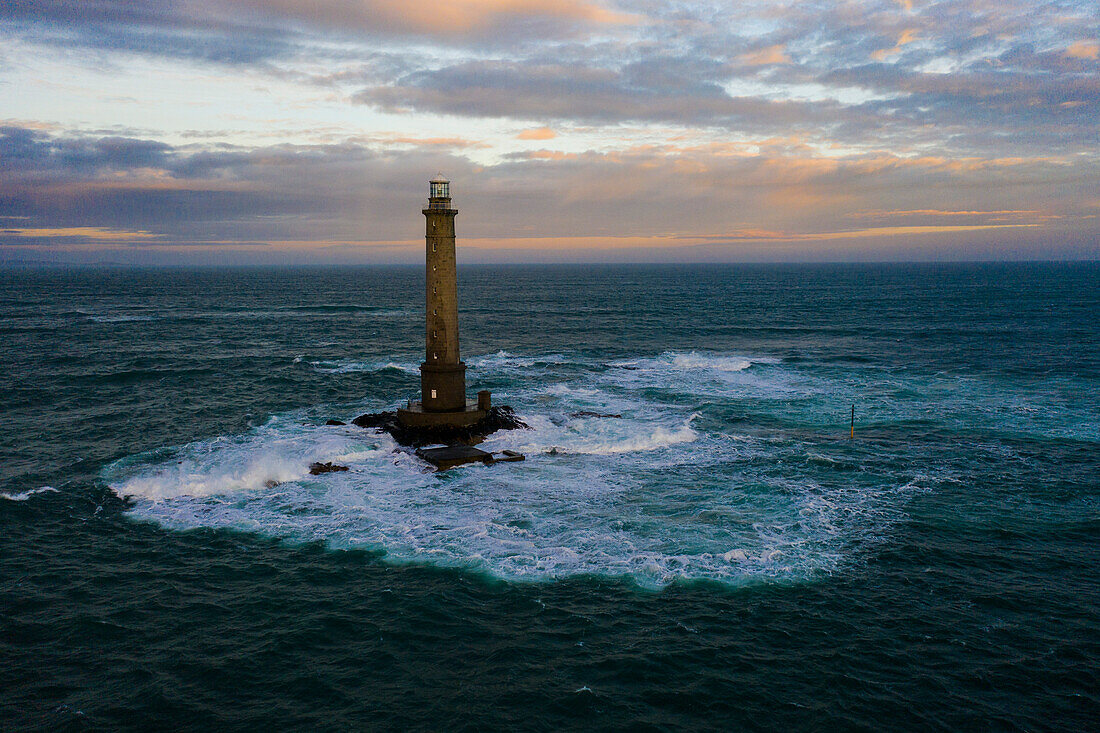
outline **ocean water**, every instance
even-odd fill
[[[395,407],[418,389],[424,279],[419,268],[16,271],[0,272],[0,528],[0,729],[302,729],[1083,730],[1100,720],[1100,271],[1096,264],[956,265],[460,267],[461,346],[471,391],[488,388],[532,427],[491,435],[487,447],[520,449],[527,461],[434,473],[383,434],[324,422]],[[314,460],[347,464],[347,473],[309,476]]]

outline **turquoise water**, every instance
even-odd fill
[[[323,422],[393,407],[418,389],[423,273],[417,268],[0,272],[0,351],[4,362],[0,479],[0,687],[0,728],[409,728],[974,729],[1083,729],[1100,716],[1100,451],[1099,267],[1086,265],[460,267],[461,333],[470,390],[488,388],[533,427],[492,435],[488,446],[523,450],[526,462],[433,473],[382,434]],[[348,473],[308,476],[313,460],[343,463]]]

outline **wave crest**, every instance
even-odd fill
[[[60,493],[58,489],[50,486],[44,486],[39,488],[12,494],[0,493],[0,498],[12,501],[19,502],[26,501],[36,495],[47,493]]]
[[[830,572],[877,541],[903,513],[904,497],[918,490],[906,476],[854,470],[848,446],[815,442],[811,457],[800,438],[764,438],[732,433],[728,422],[715,421],[712,394],[729,401],[775,394],[797,370],[753,367],[778,363],[773,360],[699,352],[671,352],[612,365],[558,354],[519,356],[502,351],[478,358],[482,377],[500,383],[495,400],[512,404],[532,430],[496,432],[482,444],[485,450],[519,449],[528,460],[496,466],[466,466],[439,474],[386,436],[350,426],[320,426],[304,413],[286,413],[242,435],[197,442],[120,461],[104,471],[108,483],[117,493],[132,496],[134,515],[174,528],[223,527],[266,533],[292,541],[323,541],[331,547],[381,549],[392,562],[421,562],[473,570],[506,579],[536,581],[582,574],[624,576],[656,589],[681,579],[740,584],[770,578],[797,580]],[[416,367],[393,361],[315,362],[313,368],[373,371],[394,368],[414,373]],[[350,467],[346,472],[309,476],[309,463],[331,461]]]

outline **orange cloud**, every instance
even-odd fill
[[[1018,216],[1036,215],[1040,213],[1036,210],[994,210],[990,211],[968,210],[955,211],[932,209],[916,209],[914,210],[875,210],[859,212],[854,212],[851,216],[856,217],[879,218],[898,217],[915,215],[932,216],[1003,216],[1007,215]]]
[[[7,119],[0,119],[0,127],[19,127],[29,129],[44,131],[52,131],[60,129],[60,125],[56,123],[33,120],[26,120],[9,118]]]
[[[396,134],[378,136],[375,140],[392,145],[407,145],[421,147],[473,148],[486,148],[490,147],[487,143],[458,137],[431,137],[425,138],[408,136]]]
[[[1096,60],[1100,57],[1100,44],[1096,41],[1077,41],[1069,46],[1065,51],[1064,55],[1069,58]]]
[[[80,238],[101,241],[137,241],[155,239],[163,235],[146,231],[120,230],[97,227],[66,227],[64,228],[12,228],[0,230],[0,234],[37,238]]]
[[[700,239],[710,241],[752,241],[763,240],[781,242],[825,241],[851,238],[856,239],[905,235],[954,233],[995,229],[1027,227],[1035,227],[1039,224],[1021,223],[1014,224],[895,226],[824,232],[798,233],[788,233],[750,229],[736,230],[725,235],[711,235],[683,238],[687,239]]]
[[[537,150],[519,154],[519,157],[529,160],[549,160],[553,161],[576,160],[582,157],[576,153],[567,153],[559,151]]]
[[[785,46],[782,44],[778,44],[741,55],[739,58],[744,64],[752,66],[779,64],[790,64],[791,60],[785,51]]]
[[[872,53],[872,58],[876,60],[881,61],[900,52],[902,47],[912,42],[916,37],[917,29],[907,29],[902,32],[893,48],[887,49],[879,49]]]
[[[549,127],[538,128],[525,130],[516,135],[518,140],[546,140],[555,138],[558,135]]]
[[[738,229],[725,234],[711,235],[638,235],[608,236],[592,235],[536,237],[462,237],[462,248],[483,249],[585,250],[602,250],[686,246],[697,246],[719,242],[744,242],[757,241],[780,242],[806,242],[929,234],[955,233],[1007,228],[1034,227],[1038,224],[991,224],[987,225],[901,226],[879,227],[839,231],[796,233],[750,228]],[[267,242],[270,246],[296,248],[306,246],[324,246],[343,245],[385,248],[407,248],[415,250],[423,246],[422,240],[397,241],[360,242],[304,241]]]
[[[612,11],[586,0],[452,0],[442,3],[410,2],[406,0],[331,0],[325,3],[304,3],[299,0],[242,0],[244,4],[261,11],[272,11],[318,24],[342,27],[351,26],[375,31],[424,34],[434,36],[454,36],[485,30],[512,20],[543,19],[599,24],[625,24],[637,22],[637,16]]]

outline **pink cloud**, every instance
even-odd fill
[[[751,52],[742,55],[738,58],[745,64],[751,66],[757,66],[779,64],[790,64],[791,60],[786,52],[784,44],[776,44]]]
[[[437,37],[456,37],[479,34],[511,23],[533,21],[588,25],[615,25],[637,22],[637,16],[615,11],[585,0],[451,0],[445,3],[426,3],[403,0],[333,0],[323,3],[305,3],[298,0],[242,0],[239,4],[265,14],[271,13],[319,25],[386,33],[413,34]],[[213,12],[219,12],[219,6],[212,4]]]
[[[1077,41],[1069,46],[1065,51],[1064,55],[1069,58],[1096,60],[1100,57],[1100,43],[1093,41]]]
[[[555,138],[558,135],[549,127],[538,128],[525,130],[516,135],[518,140],[546,140]]]

